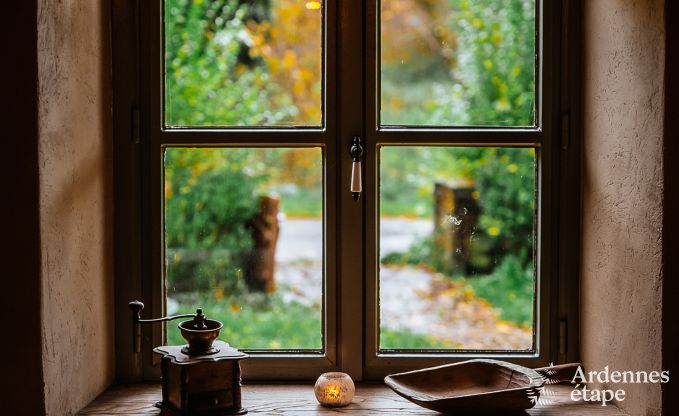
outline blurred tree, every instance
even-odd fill
[[[450,0],[457,18],[451,20],[452,28],[458,35],[457,67],[454,71],[456,78],[462,86],[462,98],[465,110],[465,125],[479,125],[530,126],[535,125],[535,0]]]
[[[452,20],[453,29],[458,35],[458,53],[457,66],[454,72],[461,85],[465,111],[464,125],[481,125],[534,126],[535,119],[535,0],[508,0],[504,1],[484,0],[450,0],[457,17]],[[525,266],[532,258],[535,190],[535,155],[533,149],[483,148],[467,148],[453,151],[450,156],[456,159],[457,173],[474,181],[478,191],[479,202],[483,210],[480,225],[489,236],[496,240],[498,252],[517,255]]]
[[[248,25],[267,24],[270,14],[269,0],[167,0],[165,6],[165,124],[173,126],[201,126],[268,125],[279,124],[294,113],[289,96],[277,85],[270,82],[270,75],[265,63],[251,52],[253,42],[248,31]]]
[[[323,38],[321,17],[322,13],[320,1],[282,0],[274,0],[271,5],[270,20],[262,22],[250,20],[247,25],[252,43],[250,56],[265,61],[271,82],[279,86],[287,95],[278,94],[270,97],[274,100],[282,100],[273,106],[291,106],[292,110],[290,119],[285,121],[300,125],[321,125],[322,97],[322,42]]]
[[[452,69],[455,65],[456,35],[448,21],[451,15],[451,6],[446,0],[382,0],[380,4],[380,72],[381,76],[380,107],[380,123],[388,125],[420,125],[457,124],[460,120],[459,116],[443,121],[437,116],[439,95],[448,93],[453,86]],[[452,116],[453,112],[447,111],[445,116]]]

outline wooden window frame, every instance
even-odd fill
[[[379,379],[388,373],[480,357],[493,357],[533,367],[578,359],[579,180],[580,176],[579,111],[579,0],[536,0],[540,18],[536,21],[538,61],[536,88],[542,88],[537,95],[537,128],[398,128],[378,126],[378,0],[329,0],[324,15],[326,40],[323,52],[325,62],[324,125],[320,128],[225,128],[163,128],[160,116],[161,26],[148,25],[152,16],[160,16],[160,0],[112,0],[114,119],[116,318],[117,377],[120,381],[158,379],[158,361],[150,352],[163,338],[163,326],[144,328],[142,354],[133,353],[127,301],[138,298],[147,301],[146,315],[161,316],[164,312],[161,278],[162,243],[161,236],[162,205],[151,202],[163,199],[158,189],[162,177],[159,152],[165,146],[195,146],[292,147],[321,146],[325,155],[336,155],[324,161],[326,253],[325,270],[325,354],[256,352],[244,365],[244,375],[250,379],[313,379],[323,371],[342,370],[356,379]],[[384,145],[461,145],[510,147],[535,147],[540,152],[538,173],[539,212],[538,227],[539,312],[536,317],[539,337],[536,353],[500,352],[441,352],[378,354],[377,208],[378,148]],[[365,143],[365,196],[357,204],[344,189],[350,180],[349,149],[354,134],[361,134]]]
[[[536,106],[535,127],[420,127],[380,126],[379,118],[380,46],[380,25],[379,0],[366,0],[367,6],[374,27],[366,28],[367,37],[365,58],[366,64],[366,110],[368,128],[366,132],[367,152],[375,155],[381,146],[397,145],[406,146],[481,146],[504,147],[535,147],[538,166],[536,173],[537,211],[535,248],[537,252],[535,303],[538,307],[535,314],[535,352],[503,351],[448,351],[414,354],[410,351],[383,353],[379,352],[379,261],[375,251],[370,252],[369,248],[377,247],[379,232],[378,198],[379,162],[377,158],[367,158],[366,228],[373,231],[366,233],[366,302],[365,365],[364,374],[368,379],[381,378],[392,372],[433,366],[480,357],[500,359],[534,367],[543,366],[554,360],[552,355],[553,347],[550,340],[553,329],[552,320],[544,318],[552,315],[552,303],[545,298],[554,283],[550,260],[554,254],[552,240],[553,208],[551,204],[553,187],[544,185],[553,183],[555,120],[553,106],[555,94],[552,79],[555,70],[553,53],[560,49],[553,47],[545,47],[545,43],[553,45],[555,22],[545,22],[545,16],[555,16],[555,11],[551,9],[555,2],[536,0],[536,73],[535,86]]]

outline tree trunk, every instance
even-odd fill
[[[260,208],[259,212],[250,222],[249,226],[253,240],[253,246],[245,276],[246,282],[250,290],[269,293],[275,292],[275,257],[276,247],[279,230],[278,214],[280,201],[276,198],[269,196],[263,196],[260,201]]]
[[[440,266],[440,270],[448,275],[469,274],[472,269],[471,263],[472,249],[472,235],[476,228],[479,211],[478,205],[472,196],[474,189],[467,187],[455,188],[447,184],[436,183],[434,195],[434,262]]]

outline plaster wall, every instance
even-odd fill
[[[663,0],[598,0],[583,2],[583,79],[584,83],[582,217],[581,308],[581,358],[586,370],[602,371],[606,365],[612,370],[661,370],[662,207],[663,185],[662,147],[663,139],[663,103],[665,38]],[[659,415],[661,407],[661,387],[653,384],[621,384],[615,386],[627,392],[626,399],[618,404],[630,414],[636,416]]]
[[[45,390],[45,409],[47,415],[65,415],[74,414],[100,393],[114,380],[114,357],[112,211],[112,171],[111,100],[109,5],[107,1],[55,0],[38,0],[38,106],[41,261],[43,366]]]

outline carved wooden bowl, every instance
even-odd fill
[[[517,412],[533,407],[536,403],[545,380],[537,371],[522,366],[500,361],[485,359],[477,359],[458,363],[391,375],[385,377],[385,383],[399,395],[423,407],[443,413],[482,414]]]

